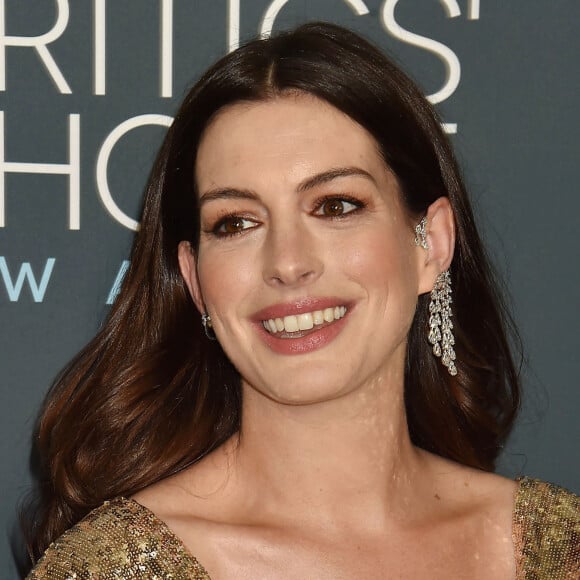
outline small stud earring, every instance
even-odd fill
[[[211,317],[208,313],[203,313],[201,317],[202,324],[204,328],[204,331],[208,339],[214,341],[216,340],[216,335],[213,329]]]
[[[427,223],[427,218],[423,217],[419,223],[415,227],[415,235],[414,242],[416,246],[420,246],[427,251],[429,248],[427,237],[426,227]]]

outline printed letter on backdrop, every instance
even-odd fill
[[[5,28],[6,19],[5,18],[5,0],[0,0],[0,91],[6,90],[6,46],[33,47],[44,64],[57,88],[61,93],[68,94],[72,92],[69,86],[48,49],[47,45],[53,42],[61,36],[67,26],[69,18],[69,9],[68,0],[56,0],[58,15],[53,28],[44,34],[37,36],[26,37],[22,36],[7,36]]]
[[[107,137],[102,145],[98,155],[96,171],[97,185],[98,192],[105,207],[111,216],[122,225],[129,229],[137,231],[139,223],[128,216],[118,207],[113,198],[108,185],[108,164],[111,153],[114,147],[121,137],[133,129],[139,127],[149,125],[158,125],[169,127],[174,119],[166,115],[152,114],[145,114],[128,119],[116,127]]]
[[[2,278],[10,301],[16,303],[19,299],[26,278],[34,301],[38,303],[42,302],[52,273],[55,262],[55,258],[49,258],[46,263],[39,284],[37,282],[29,262],[22,263],[15,283],[12,280],[5,257],[0,256],[0,274]]]
[[[77,113],[69,115],[69,162],[64,164],[12,162],[5,161],[4,148],[5,141],[4,120],[4,112],[0,110],[0,227],[5,227],[5,173],[62,174],[69,176],[69,230],[80,230],[80,117]]]

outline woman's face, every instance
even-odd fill
[[[407,333],[412,320],[421,281],[422,250],[415,247],[413,225],[403,208],[396,180],[386,166],[372,137],[350,118],[328,104],[309,95],[290,95],[262,102],[237,104],[224,109],[205,131],[196,160],[196,181],[200,199],[201,231],[198,254],[194,257],[184,243],[179,247],[182,270],[199,309],[210,313],[217,338],[247,385],[277,401],[296,405],[339,397],[378,380],[402,378]]]

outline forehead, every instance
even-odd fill
[[[239,103],[227,107],[218,113],[206,130],[201,141],[196,161],[196,178],[199,191],[218,185],[226,185],[229,180],[244,181],[245,186],[252,187],[254,182],[273,178],[291,183],[311,174],[337,167],[357,166],[374,174],[388,171],[375,140],[365,129],[345,114],[324,101],[307,94],[292,94],[257,102]]]

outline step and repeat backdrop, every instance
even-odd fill
[[[212,62],[247,39],[311,20],[333,21],[362,33],[390,53],[415,78],[438,109],[462,163],[487,244],[509,292],[525,348],[524,376],[525,396],[522,414],[501,460],[500,472],[512,476],[524,473],[546,479],[580,492],[578,405],[580,301],[580,208],[578,120],[580,116],[579,38],[580,2],[573,0],[221,0],[0,0],[0,381],[1,517],[0,578],[17,578],[13,552],[18,551],[17,504],[30,488],[35,466],[30,453],[33,427],[41,402],[57,372],[95,332],[107,312],[126,269],[131,238],[138,225],[140,198],[155,152],[185,91]]]

